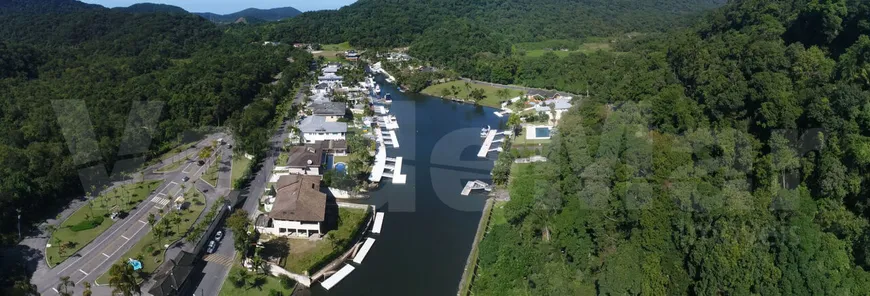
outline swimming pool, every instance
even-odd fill
[[[536,127],[535,130],[535,134],[536,138],[549,138],[550,136],[550,128],[548,127]]]
[[[336,171],[344,173],[345,171],[346,173],[346,164],[344,163],[336,163],[334,167]]]

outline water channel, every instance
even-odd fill
[[[404,157],[402,172],[408,176],[406,184],[391,184],[389,178],[366,202],[377,206],[379,211],[386,212],[382,233],[374,236],[376,242],[361,265],[328,292],[318,285],[312,288],[312,295],[455,295],[474,237],[484,203],[483,193],[474,193],[470,196],[461,196],[460,192],[467,181],[480,179],[488,182],[496,153],[490,153],[490,159],[481,159],[476,156],[482,142],[480,131],[482,127],[500,125],[506,120],[493,114],[496,109],[458,103],[425,95],[400,92],[395,86],[378,77],[383,92],[391,94],[394,99],[389,112],[396,116],[400,126],[397,132],[400,148],[387,147],[388,157]]]

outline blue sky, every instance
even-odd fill
[[[336,9],[354,2],[356,0],[318,0],[314,1],[310,0],[79,0],[86,3],[99,4],[108,7],[125,7],[137,3],[146,2],[168,4],[181,7],[190,12],[211,12],[221,14],[231,13],[252,7],[264,9],[290,6],[303,11],[330,9]]]

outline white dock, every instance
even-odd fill
[[[383,177],[391,178],[393,184],[405,184],[407,176],[401,173],[402,161],[402,157],[391,158],[386,156],[386,147],[382,144],[381,144],[375,157],[375,160],[369,180],[376,183],[380,182]]]
[[[375,107],[374,105],[374,112],[375,110],[376,114],[382,115],[386,115],[390,112],[389,111],[385,106],[380,105],[376,105]]]
[[[389,130],[394,130],[399,128],[398,120],[394,117],[396,116],[389,115],[385,115],[383,116],[377,117],[377,119],[378,125]]]
[[[490,148],[498,131],[494,129],[490,129],[487,133],[484,141],[477,155],[477,156],[481,158],[485,158],[488,153],[490,152]]]
[[[353,262],[354,262],[358,264],[361,264],[365,257],[372,247],[375,241],[375,239],[371,238],[366,238],[366,239],[359,251],[357,253],[355,257],[354,255]]]
[[[335,286],[340,281],[352,272],[355,268],[351,265],[348,264],[343,267],[337,272],[321,283],[322,286],[327,290],[328,290]]]
[[[492,186],[484,182],[479,180],[474,180],[476,181],[468,181],[465,186],[461,192],[461,195],[466,196],[470,194],[472,190],[480,190],[482,189],[486,191],[490,191],[492,190]]]
[[[371,232],[376,234],[380,234],[385,214],[384,212],[377,212],[375,216],[375,219],[373,227]]]
[[[374,131],[376,138],[377,142],[380,144],[393,146],[393,148],[399,148],[399,144],[397,136],[394,131],[385,131],[378,127]]]

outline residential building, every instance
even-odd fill
[[[308,116],[300,122],[299,128],[302,134],[303,142],[311,144],[321,141],[328,140],[346,140],[347,124],[342,122],[330,122],[326,120],[326,117],[320,116]]]
[[[274,188],[275,196],[267,199],[267,214],[258,216],[254,226],[260,232],[279,236],[306,237],[323,234],[323,226],[326,214],[326,194],[320,191],[320,176],[301,175],[286,175],[279,178]]]
[[[345,116],[347,108],[346,104],[342,102],[327,102],[325,103],[319,103],[311,105],[310,108],[315,116],[324,116],[327,122],[336,122]]]
[[[334,155],[341,156],[347,155],[347,142],[344,140],[327,140],[312,144],[306,144],[306,146],[316,148],[321,150],[323,154],[330,154]]]
[[[287,163],[277,165],[275,169],[276,172],[286,172],[290,174],[311,175],[319,175],[324,155],[323,150],[318,147],[312,146],[290,146],[289,157]]]

